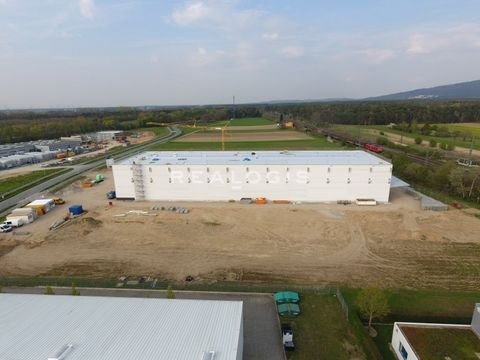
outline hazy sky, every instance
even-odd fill
[[[480,0],[310,0],[264,0],[230,1],[208,0],[180,1],[152,0],[0,0],[0,108],[186,104],[229,103],[233,95],[241,102],[281,99],[315,99],[337,97],[364,97],[428,86],[480,79]]]

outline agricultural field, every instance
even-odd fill
[[[231,121],[227,120],[216,122],[208,125],[211,126],[225,126],[228,122],[228,127],[235,127],[239,126],[243,127],[250,126],[258,126],[271,125],[275,126],[275,123],[268,119],[261,117],[257,117],[253,118],[241,118],[235,119]]]
[[[254,132],[244,131],[225,131],[225,142],[247,142],[270,141],[284,141],[307,140],[312,140],[312,137],[304,133],[292,130],[271,130],[269,131],[262,130]],[[191,133],[174,140],[173,142],[213,142],[221,140],[221,131],[201,131]]]
[[[225,142],[225,150],[301,150],[340,149],[343,147],[338,143],[330,143],[323,137],[321,138],[314,138],[302,140],[283,140],[261,141],[251,141]],[[198,142],[176,141],[166,143],[152,146],[150,150],[166,151],[169,150],[196,150],[200,151],[219,150],[223,148],[220,140],[217,141],[205,142]]]
[[[270,123],[270,125],[253,125],[249,126],[241,125],[227,129],[224,136],[225,150],[298,150],[331,149],[338,149],[342,147],[339,143],[334,143],[328,142],[326,138],[311,136],[305,133],[294,130],[280,130]],[[182,136],[170,142],[153,146],[150,150],[222,150],[222,145],[221,141],[222,137],[220,130],[196,130],[188,127],[188,131]]]
[[[454,124],[436,124],[439,126],[445,126],[447,127],[449,131],[462,133],[472,135],[475,137],[480,139],[480,123],[456,123]]]

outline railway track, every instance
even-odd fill
[[[323,135],[328,136],[333,139],[347,143],[356,146],[362,147],[365,151],[369,150],[364,148],[365,144],[369,144],[373,142],[364,139],[352,137],[352,136],[345,134],[329,130],[322,129],[321,132]],[[409,159],[415,162],[428,166],[433,167],[437,167],[441,166],[445,163],[440,160],[430,159],[419,155],[406,153],[401,150],[383,146],[384,151],[391,153],[398,154],[402,154],[406,155]],[[368,151],[374,154],[378,155],[380,154],[370,151]]]

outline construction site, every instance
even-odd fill
[[[106,199],[105,194],[114,188],[112,172],[107,169],[100,173],[87,174],[88,178],[95,179],[98,174],[105,180],[90,187],[84,187],[85,180],[80,180],[51,195],[64,198],[67,204],[53,207],[47,214],[13,233],[0,234],[0,276],[69,276],[103,278],[123,276],[149,276],[180,281],[190,277],[196,281],[268,281],[322,284],[348,284],[356,286],[374,283],[383,286],[477,288],[480,242],[478,238],[478,221],[475,210],[452,210],[444,212],[423,211],[419,200],[400,188],[391,190],[388,204],[373,206],[309,203],[269,203],[261,206],[239,202],[126,201]],[[81,215],[72,217],[61,226],[50,229],[54,223],[68,215],[70,206],[81,203],[84,210]]]

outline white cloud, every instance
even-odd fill
[[[95,14],[95,5],[94,0],[79,0],[79,7],[81,15],[91,20],[94,18]]]
[[[197,48],[191,60],[192,60],[192,64],[196,66],[206,66],[218,61],[219,59],[225,55],[225,53],[223,50],[209,51],[206,48],[200,47],[198,48]]]
[[[388,49],[367,49],[367,50],[360,51],[366,58],[368,62],[375,64],[380,64],[385,62],[391,59],[395,56],[396,52],[394,50]]]
[[[408,38],[406,46],[406,52],[409,54],[416,55],[429,54],[440,51],[458,51],[459,49],[468,50],[477,49],[480,45],[480,24],[476,23],[467,23],[445,28],[428,29],[422,32],[417,32],[413,34]]]
[[[298,58],[304,56],[304,54],[305,52],[303,47],[301,46],[288,46],[281,49],[281,53],[287,57],[292,58]]]
[[[435,47],[433,43],[427,39],[424,35],[420,34],[414,34],[409,38],[407,48],[407,53],[414,54],[427,54],[431,53],[434,49]]]
[[[180,25],[190,25],[198,22],[207,18],[212,15],[211,7],[210,9],[204,2],[200,1],[198,2],[193,2],[188,4],[181,9],[175,10],[172,15],[173,20]]]
[[[270,33],[264,33],[262,34],[262,38],[265,40],[274,41],[272,40],[277,40],[279,38],[279,34],[276,32],[272,32]]]

